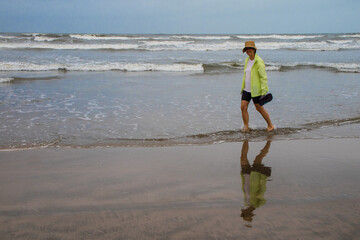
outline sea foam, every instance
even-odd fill
[[[290,40],[298,40],[305,39],[320,38],[324,36],[325,35],[279,35],[273,34],[271,35],[241,35],[237,36],[237,38],[244,39],[273,39]]]
[[[14,80],[14,78],[0,78],[0,83],[8,83]]]
[[[68,63],[66,64],[62,63],[40,64],[25,62],[0,62],[0,71],[52,71],[56,70],[69,71],[126,71],[133,72],[152,71],[175,72],[204,71],[203,70],[202,64],[184,64],[180,63],[168,64],[140,63],[133,63],[111,62],[106,62],[100,63],[96,62],[82,63]]]
[[[70,36],[71,38],[87,40],[139,40],[150,39],[147,37],[139,37],[121,36],[113,36],[111,35],[107,36],[103,35],[87,34],[71,34]]]

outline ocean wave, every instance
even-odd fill
[[[145,44],[143,45],[151,47],[156,46],[173,46],[179,48],[185,47],[188,44],[193,43],[193,41],[140,41],[140,43]]]
[[[273,34],[271,35],[241,35],[237,36],[237,38],[244,39],[273,39],[290,40],[296,40],[307,39],[320,38],[326,36],[324,35],[281,35]]]
[[[172,38],[184,39],[188,39],[205,40],[226,40],[231,39],[231,36],[215,36],[217,35],[209,36],[205,36],[189,35],[182,35],[178,36],[172,36]]]
[[[237,71],[242,71],[244,68],[244,63],[234,62],[223,62],[221,63],[211,63],[203,64],[204,72],[207,73],[223,73]],[[271,64],[273,65],[266,65],[265,68],[268,71],[280,71],[282,67],[281,65]]]
[[[327,42],[334,44],[349,44],[356,43],[356,41],[352,40],[327,40]]]
[[[35,36],[34,39],[34,41],[44,42],[45,41],[49,41],[47,42],[51,41],[55,41],[59,39],[58,38],[54,38],[43,36]]]
[[[239,50],[243,50],[243,42],[239,41],[233,41],[201,43],[192,41],[174,40],[169,40],[157,41],[151,40],[134,42],[104,43],[100,42],[96,43],[81,43],[58,42],[56,38],[45,36],[36,36],[34,41],[18,42],[0,42],[0,48],[15,49],[34,49],[63,50],[111,50],[158,51],[218,51]],[[274,42],[261,41],[257,42],[257,48],[264,50],[274,50],[283,49],[299,51],[336,51],[350,49],[360,49],[360,42],[356,40],[328,40],[326,41],[302,42]]]
[[[330,41],[300,42],[272,42],[260,41],[256,43],[257,47],[262,50],[278,50],[283,49],[301,51],[338,51],[344,49],[360,49],[360,41],[344,40],[336,40]],[[191,43],[184,45],[182,50],[199,51],[215,51],[238,50],[243,50],[243,42],[233,41],[227,41],[220,43],[207,43],[209,44],[201,43]],[[166,50],[175,50],[167,48]],[[164,50],[160,48],[156,50]]]
[[[9,83],[15,79],[13,78],[9,77],[11,78],[0,78],[0,83]]]
[[[17,39],[20,37],[16,36],[12,36],[0,35],[0,38],[5,39]]]
[[[68,50],[107,50],[105,49],[114,50],[127,50],[138,49],[140,45],[136,44],[127,44],[123,43],[113,44],[78,44],[64,43],[60,44],[44,43],[30,43],[26,42],[28,43],[0,43],[0,48],[17,49],[41,49]]]
[[[317,42],[257,42],[257,46],[259,49],[268,50],[274,50],[283,49],[301,51],[338,51],[344,49],[360,49],[360,45],[358,42],[338,43],[333,43],[326,41],[321,41]]]
[[[360,73],[360,64],[354,63],[315,63],[317,64],[312,64],[316,66],[316,67],[333,69],[340,72],[347,72]]]
[[[0,78],[0,84],[18,83],[31,81],[46,80],[60,79],[60,77],[58,76],[48,76],[44,77],[16,77]]]
[[[72,38],[80,39],[85,40],[140,40],[149,39],[149,37],[145,37],[129,36],[122,36],[106,35],[88,34],[70,34],[69,36]]]
[[[305,68],[326,69],[333,71],[349,73],[360,73],[360,64],[354,63],[316,63],[308,62],[306,63],[298,63],[288,64],[278,65],[275,63],[271,64],[270,66],[274,67],[277,71],[282,71],[295,70]]]
[[[243,47],[243,43],[227,41],[228,42],[218,43],[202,43],[186,42],[182,42],[178,41],[180,42],[176,42],[166,45],[161,45],[161,42],[153,44],[149,44],[145,43],[143,46],[139,46],[138,50],[160,51],[192,51],[196,52],[211,51],[220,51],[237,50],[241,50]]]
[[[327,41],[313,42],[257,42],[258,48],[264,50],[278,50],[283,49],[299,51],[338,51],[344,49],[360,49],[360,42],[354,41],[339,41],[341,40],[331,42]],[[233,41],[226,41],[219,43],[205,43],[183,42],[167,42],[169,43],[166,47],[166,42],[159,42],[152,45],[148,42],[145,43],[145,47],[143,46],[139,46],[139,49],[149,50],[156,51],[171,51],[175,50],[180,51],[218,51],[239,50],[243,50],[243,42]]]
[[[39,33],[25,33],[21,34],[1,33],[0,38],[9,39],[19,39],[30,38],[34,39],[40,37],[46,37],[58,39],[59,38],[63,38],[83,40],[90,41],[101,41],[112,40],[116,41],[137,40],[170,40],[168,39],[177,40],[179,39],[182,40],[216,41],[227,40],[233,39],[248,40],[254,39],[255,40],[274,40],[287,41],[285,40],[293,41],[302,40],[315,41],[338,38],[360,38],[360,33],[346,34],[329,34],[331,35],[323,34],[253,34],[235,35],[231,34],[227,35],[172,35],[132,35],[110,34],[61,34]]]
[[[59,70],[64,71],[125,71],[134,72],[153,71],[176,72],[204,71],[203,70],[202,64],[184,64],[180,63],[168,64],[138,63],[130,63],[112,62],[97,63],[93,62],[89,63],[82,63],[64,64],[60,63],[46,64],[38,64],[26,62],[0,62],[0,71],[55,71]]]
[[[344,34],[346,35],[342,35],[339,37],[350,38],[360,38],[360,34]]]
[[[360,64],[354,63],[314,63],[310,62],[298,63],[291,63],[283,64],[285,63],[267,62],[265,68],[268,71],[286,71],[297,70],[305,68],[323,69],[327,69],[331,71],[343,72],[352,73],[360,73]],[[220,63],[203,64],[204,72],[220,72],[235,71],[233,70],[239,71],[244,69],[244,63],[234,62],[224,62]]]
[[[230,41],[227,41],[222,43],[216,44],[191,44],[187,46],[186,45],[186,50],[195,51],[220,51],[235,50],[239,50],[243,49],[243,43]]]
[[[163,64],[145,63],[106,62],[76,62],[56,63],[40,64],[29,62],[0,62],[0,71],[81,71],[121,71],[138,72],[151,71],[174,72],[193,72],[193,71],[209,73],[222,73],[238,71],[243,71],[244,63],[235,61],[233,62],[205,63],[192,63],[188,62],[182,63]],[[314,63],[310,62],[296,63],[287,63],[267,62],[265,67],[267,71],[289,71],[307,68],[322,69],[326,69],[332,71],[348,73],[360,73],[360,64],[356,63]],[[2,78],[4,83],[6,78]]]

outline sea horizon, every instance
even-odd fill
[[[130,33],[132,32],[125,32],[123,33],[115,32],[72,32],[40,31],[21,31],[23,32],[17,31],[0,31],[0,34],[3,33],[21,34],[22,33],[31,34],[29,33],[50,34],[83,34],[106,35],[303,35],[326,34],[359,34],[360,32],[295,32],[297,33],[291,32],[274,32],[262,33],[256,32],[240,33],[233,32],[235,33],[212,33],[186,32],[170,33],[172,32],[167,33],[163,32],[152,32],[146,33],[136,32]]]

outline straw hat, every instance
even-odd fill
[[[253,41],[246,41],[245,43],[245,47],[243,49],[243,54],[248,48],[252,48],[256,50],[257,50],[256,45],[255,47],[255,42]]]

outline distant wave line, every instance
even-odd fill
[[[43,33],[0,33],[0,39],[37,39],[45,38],[62,39],[66,38],[71,39],[75,39],[91,41],[105,40],[147,40],[156,39],[160,40],[173,39],[209,40],[218,40],[241,39],[267,39],[290,40],[294,40],[313,39],[315,40],[327,38],[329,36],[332,38],[342,37],[340,38],[360,38],[360,33],[336,34],[229,34],[225,35],[211,34],[190,34],[186,35],[170,34],[136,34],[132,35],[120,34],[75,34],[65,34]]]
[[[319,38],[326,36],[324,35],[284,35],[276,34],[273,34],[269,35],[241,35],[237,36],[237,38],[244,39],[274,39],[293,40],[298,40],[305,39],[310,38],[308,39]]]
[[[174,72],[193,72],[218,73],[216,72],[223,73],[237,71],[242,71],[244,66],[244,62],[235,62],[205,63],[192,63],[188,62],[180,63],[174,63],[160,64],[141,62],[136,63],[114,62],[94,62],[80,63],[76,62],[39,64],[30,62],[0,62],[0,71],[121,71],[138,72],[151,71]],[[323,69],[327,69],[333,71],[355,73],[360,73],[360,64],[356,63],[314,63],[310,62],[296,63],[286,63],[266,62],[266,71],[288,71],[306,68]],[[1,78],[0,83],[8,82],[12,81],[7,78]]]
[[[268,62],[266,65],[266,71],[285,71],[296,70],[304,68],[325,69],[341,72],[360,73],[360,64],[354,63],[314,63],[310,62],[298,63],[291,63],[285,64]],[[244,66],[244,63],[234,62],[224,62],[222,63],[215,63],[203,64],[204,70],[206,72],[214,72],[224,70],[222,71],[231,70],[243,70]]]
[[[97,63],[85,63],[63,64],[59,63],[45,64],[38,64],[26,62],[0,62],[0,71],[52,71],[56,70],[65,71],[128,71],[132,72],[153,71],[176,72],[203,71],[202,64],[186,64],[182,63],[166,64],[140,63],[123,63],[119,62]],[[8,79],[5,81],[9,81]]]
[[[54,41],[57,39],[50,37],[36,37],[36,41],[16,42],[0,42],[0,48],[7,49],[25,49],[34,50],[38,49],[45,50],[112,50],[149,51],[218,51],[241,50],[243,49],[243,41],[232,41],[232,40],[220,42],[199,42],[181,39],[175,40],[144,40],[133,42],[119,42],[113,43],[95,42],[90,43],[78,42],[74,43]],[[303,41],[291,42],[287,41],[283,42],[279,41],[260,41],[256,43],[257,47],[262,50],[277,50],[281,49],[297,51],[335,51],[353,49],[360,49],[360,40],[356,39],[351,40],[347,39],[335,40],[330,40],[324,41]]]

